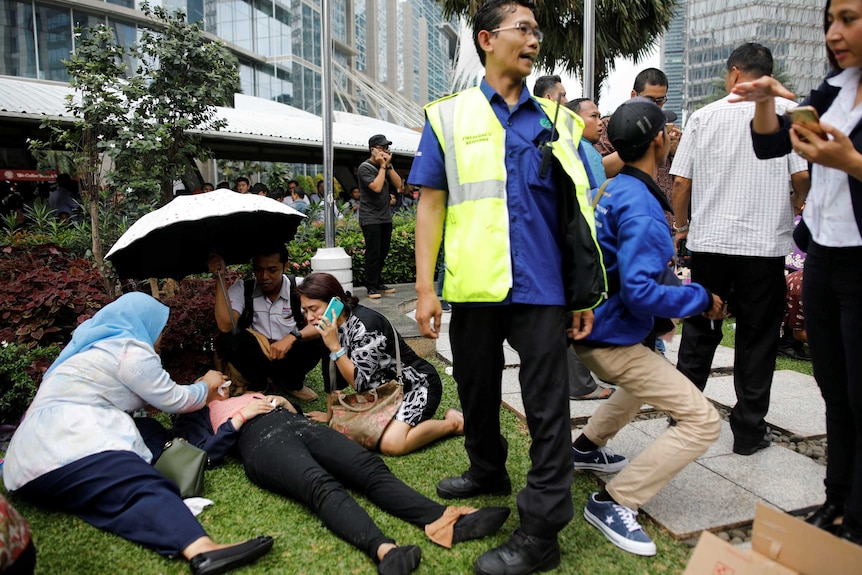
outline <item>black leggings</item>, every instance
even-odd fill
[[[394,476],[380,457],[368,451],[343,435],[323,425],[306,420],[303,416],[280,409],[255,418],[242,428],[239,447],[247,476],[257,485],[301,502],[311,508],[331,531],[367,554],[376,561],[378,547],[384,543],[395,543],[392,539],[385,537],[370,517],[347,492],[346,487],[357,490],[386,512],[421,528],[441,517],[446,508],[420,494]]]

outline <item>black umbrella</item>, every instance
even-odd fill
[[[186,275],[207,272],[207,259],[214,250],[229,264],[247,263],[258,248],[286,243],[293,238],[300,222],[305,216],[296,210],[270,198],[221,189],[198,195],[179,196],[163,207],[142,217],[123,234],[104,258],[111,261],[121,278],[145,279],[152,277],[181,279]]]

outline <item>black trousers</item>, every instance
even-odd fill
[[[353,498],[347,490],[352,489],[361,493],[386,512],[421,528],[441,517],[446,508],[420,494],[393,475],[382,459],[336,431],[284,410],[277,410],[251,420],[241,431],[239,448],[247,476],[254,483],[266,489],[296,500],[311,508],[329,529],[335,534],[377,560],[376,550],[382,543],[395,543],[392,539],[385,537],[367,513]]]
[[[828,459],[825,483],[827,500],[844,505],[844,523],[857,532],[862,531],[862,248],[827,248],[811,242],[805,264],[802,295],[809,346],[813,360],[814,373],[825,402],[828,446]]]
[[[722,298],[726,303],[733,289],[734,296],[732,303],[737,326],[734,365],[734,385],[738,401],[731,413],[730,422],[736,446],[745,448],[753,446],[762,440],[766,431],[765,416],[769,408],[770,394],[777,353],[778,335],[784,312],[786,288],[783,271],[785,258],[737,256],[698,252],[691,255],[691,278]],[[677,369],[689,378],[701,391],[705,388],[715,351],[722,338],[721,321],[711,321],[699,315],[684,319]]]
[[[570,489],[573,477],[565,329],[570,326],[570,316],[562,307],[513,304],[483,307],[454,306],[449,332],[453,355],[453,369],[465,418],[465,447],[470,460],[469,474],[479,482],[496,481],[506,476],[507,445],[501,435],[500,420],[502,371],[504,367],[503,342],[506,338],[521,357],[520,383],[527,421],[532,439],[530,454],[532,464],[527,476],[527,485],[517,496],[522,529],[530,535],[548,538],[560,531],[574,516]]]
[[[392,223],[386,223],[384,224],[373,224],[361,225],[365,243],[365,286],[373,289],[383,284],[382,277],[382,270],[385,259],[389,253],[392,231]]]
[[[280,360],[272,360],[265,356],[254,336],[244,329],[235,334],[221,333],[216,340],[216,349],[221,358],[231,363],[250,383],[250,389],[254,391],[265,391],[269,378],[280,391],[293,391],[302,389],[306,375],[319,363],[324,349],[320,340],[295,343],[288,353]]]

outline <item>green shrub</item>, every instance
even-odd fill
[[[17,424],[34,398],[43,374],[60,352],[58,346],[28,348],[22,345],[2,341],[0,345],[0,424]]]
[[[386,282],[397,284],[402,283],[413,283],[415,279],[415,208],[396,212],[393,217],[393,230],[390,251],[385,261],[382,274]],[[288,244],[290,261],[288,266],[289,272],[302,276],[312,273],[310,259],[325,245],[325,235],[323,223],[306,220],[300,227],[293,241]],[[354,285],[364,285],[365,246],[364,238],[357,219],[353,214],[349,214],[336,222],[336,232],[335,245],[344,249],[352,259],[353,281]]]

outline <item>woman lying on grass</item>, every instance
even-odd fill
[[[252,393],[209,404],[208,408],[178,417],[172,433],[207,451],[213,463],[220,460],[236,444],[247,475],[251,481],[263,488],[299,501],[312,509],[330,530],[365,553],[378,563],[378,573],[385,575],[409,574],[418,567],[422,551],[416,546],[398,547],[393,539],[386,537],[368,515],[348,493],[347,488],[361,492],[384,511],[424,529],[431,541],[448,548],[459,542],[486,537],[496,532],[508,517],[510,510],[505,507],[493,507],[476,510],[468,507],[445,507],[420,494],[393,475],[382,459],[336,431],[308,420],[286,398]],[[163,442],[165,437],[153,437],[147,441]]]

